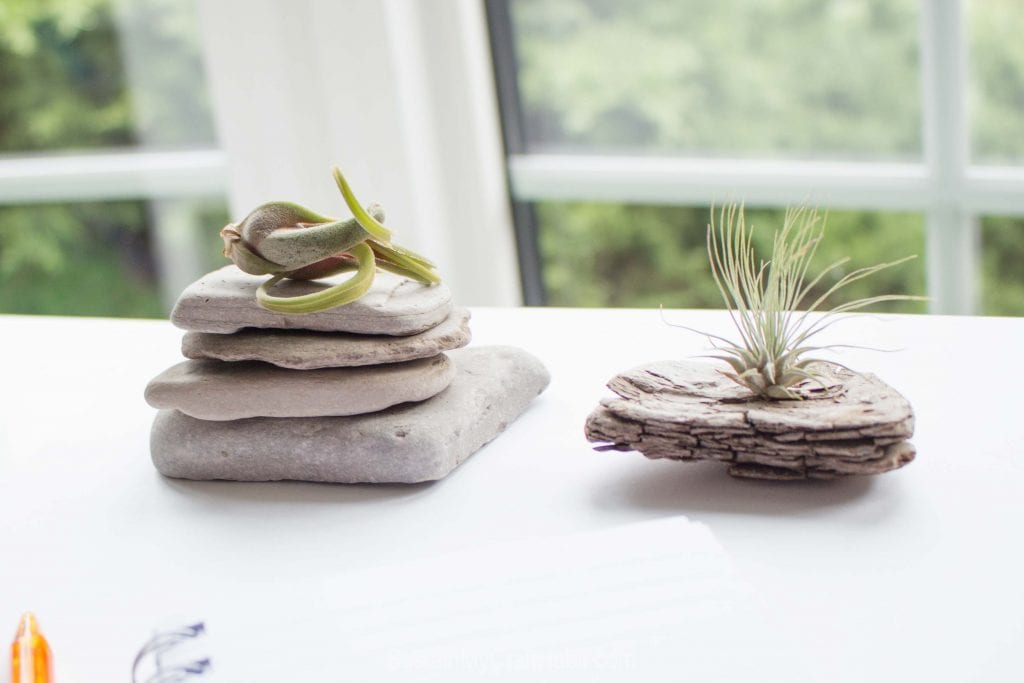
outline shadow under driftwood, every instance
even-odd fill
[[[646,463],[624,475],[620,474],[595,490],[595,502],[602,507],[625,507],[677,513],[709,512],[760,515],[793,516],[815,510],[842,506],[858,502],[874,490],[877,485],[873,477],[850,476],[828,481],[807,480],[782,482],[740,479],[729,476],[723,464],[711,462],[682,463],[664,461]]]

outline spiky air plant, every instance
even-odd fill
[[[286,202],[272,202],[257,207],[242,222],[228,224],[219,232],[224,241],[224,255],[232,260],[240,270],[252,274],[273,276],[257,289],[257,299],[260,306],[276,312],[298,314],[312,313],[350,303],[366,293],[371,285],[378,267],[428,285],[439,283],[440,279],[432,262],[412,251],[392,243],[390,230],[383,226],[384,214],[380,206],[374,204],[365,209],[359,204],[339,168],[332,167],[333,177],[353,217],[345,221],[323,216],[297,204]],[[289,297],[274,296],[269,291],[283,279],[310,280],[355,270],[354,275],[341,283],[311,294]]]
[[[713,209],[707,233],[707,247],[713,276],[740,337],[739,342],[695,330],[710,339],[718,353],[712,356],[728,363],[731,369],[723,374],[760,397],[772,399],[802,399],[795,387],[806,381],[818,381],[812,365],[823,361],[805,354],[845,345],[812,346],[808,341],[840,318],[842,314],[884,301],[924,299],[916,296],[886,294],[863,298],[826,308],[828,300],[847,285],[914,258],[910,256],[894,261],[854,270],[840,278],[819,296],[812,298],[811,292],[828,275],[848,262],[848,258],[837,260],[808,281],[808,270],[824,232],[824,221],[816,210],[803,207],[787,209],[782,228],[775,233],[771,261],[757,260],[752,243],[752,230],[747,227],[742,206],[733,204],[721,208],[716,226]]]

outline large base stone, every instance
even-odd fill
[[[145,391],[145,399],[153,407],[175,409],[193,417],[206,420],[234,420],[253,417],[300,417],[345,416],[375,412],[400,403],[426,400],[449,386],[455,374],[455,368],[446,356],[442,354],[434,357],[384,365],[303,370],[293,370],[255,361],[230,363],[210,360],[189,360],[168,368],[149,383]]]
[[[270,311],[259,306],[256,299],[257,288],[270,277],[246,274],[232,264],[204,276],[183,290],[171,314],[171,323],[186,330],[216,333],[232,333],[247,327],[278,329],[302,329],[319,331],[401,336],[415,334],[436,326],[448,317],[451,309],[451,292],[444,284],[427,286],[384,271],[378,272],[369,291],[354,302],[321,312],[306,314],[283,314]],[[274,288],[276,296],[294,296],[319,291],[351,276],[347,274],[315,281],[283,281]]]
[[[620,398],[604,399],[586,420],[586,438],[605,445],[598,449],[636,450],[648,457],[682,460],[714,460],[729,465],[728,474],[739,477],[782,480],[811,478],[826,479],[843,475],[880,473],[903,466],[915,457],[915,449],[908,441],[914,429],[913,410],[904,397],[873,375],[852,373],[836,366],[817,365],[822,384],[807,382],[798,388],[805,400],[762,400],[722,375],[710,364],[666,361],[642,366],[616,376],[608,385]]]
[[[224,422],[198,420],[173,410],[162,410],[157,415],[151,434],[151,455],[156,468],[166,476],[198,480],[220,479],[246,481],[299,480],[344,483],[376,482],[412,483],[441,479],[507,427],[549,383],[549,373],[535,357],[514,347],[477,347],[452,351],[449,355],[457,369],[456,378],[446,390],[424,402],[398,406],[373,414],[351,417],[304,418],[256,418]]]
[[[233,334],[190,332],[185,334],[182,343],[182,352],[185,357],[196,359],[214,359],[232,362],[254,360],[266,362],[280,367],[304,370],[331,367],[345,367],[384,364],[434,356],[442,352],[466,346],[471,338],[468,322],[470,315],[465,308],[455,308],[447,319],[437,326],[418,334],[407,336],[362,335],[347,333],[334,333],[294,330],[245,329]]]

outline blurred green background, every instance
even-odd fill
[[[527,146],[530,152],[920,162],[922,155],[918,1],[914,0],[563,0],[510,0]],[[121,149],[216,149],[201,61],[194,6],[186,0],[0,0],[0,154],[13,156]],[[167,296],[160,291],[162,263],[156,239],[160,213],[157,203],[142,197],[128,200],[0,206],[0,312],[158,317],[166,314]],[[706,265],[704,238],[709,206],[648,206],[568,201],[536,204],[544,286],[550,305],[721,307]],[[969,144],[973,163],[1017,165],[1024,161],[1024,4],[1019,0],[967,0]],[[918,253],[919,259],[850,288],[849,298],[881,292],[925,294],[925,225],[922,213],[831,211],[819,265],[850,255],[853,268]],[[1010,216],[981,217],[981,313],[1024,316],[1024,218]],[[203,268],[219,263],[217,231],[228,219],[223,196],[176,199],[197,235]],[[131,77],[129,51],[140,44],[161,57],[142,83]],[[781,221],[782,210],[750,208],[747,214],[761,244]],[[924,311],[923,303],[901,303],[887,310]]]
[[[0,0],[0,155],[41,156],[58,153],[122,151],[135,148],[160,150],[216,148],[199,50],[194,11],[190,3],[179,0],[150,0],[114,3],[104,0]],[[164,230],[196,230],[204,247],[199,254],[171,254],[164,257],[197,260],[196,269],[214,264],[219,242],[216,232],[228,220],[224,198],[215,194],[208,197],[184,197],[151,202],[150,198],[0,205],[0,313],[161,317],[166,314],[167,296],[161,296],[161,266],[156,243],[157,224],[171,202],[178,219]],[[141,44],[161,66],[145,74],[145,87],[133,87],[124,52]]]
[[[518,79],[527,152],[574,154],[630,154],[738,158],[921,162],[923,151],[919,42],[920,4],[915,0],[709,0],[619,2],[615,0],[513,0],[510,5],[519,67]],[[589,202],[544,202],[536,207],[545,289],[549,303],[561,305],[720,307],[720,298],[709,276],[703,244],[710,207],[636,206]],[[965,0],[965,30],[968,52],[967,107],[971,163],[1016,165],[1024,161],[1024,13],[1021,0]],[[851,287],[844,295],[851,298],[882,292],[924,294],[925,216],[916,213],[831,211],[818,267],[849,255],[853,266],[866,266],[911,254],[920,255],[914,262]],[[1024,316],[1024,221],[1019,217],[983,216],[979,222],[981,252],[979,313]],[[748,220],[760,228],[759,243],[765,246],[783,211],[748,209]],[[924,303],[891,304],[890,310],[924,311]]]

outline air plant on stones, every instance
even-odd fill
[[[739,342],[696,330],[710,340],[718,353],[711,355],[731,366],[723,375],[760,397],[768,399],[801,399],[799,387],[808,382],[820,382],[815,364],[823,361],[808,354],[845,345],[814,346],[811,339],[841,318],[843,314],[885,301],[919,300],[923,297],[893,294],[881,294],[828,307],[829,300],[846,286],[914,258],[910,256],[889,262],[853,270],[839,278],[819,296],[813,296],[814,288],[848,262],[848,258],[839,259],[808,280],[810,265],[824,233],[824,220],[815,209],[801,207],[787,209],[781,229],[775,233],[770,261],[757,259],[752,242],[753,230],[747,228],[743,207],[734,204],[721,207],[716,224],[713,210],[707,233],[707,247],[712,274],[739,334]]]
[[[393,243],[391,231],[383,225],[384,211],[378,204],[372,204],[365,208],[358,202],[340,169],[333,167],[333,177],[353,217],[343,220],[324,216],[292,202],[272,202],[259,206],[240,222],[228,224],[219,232],[224,241],[224,254],[246,273],[272,276],[257,289],[257,301],[264,308],[280,313],[306,314],[341,306],[356,300],[369,290],[378,267],[427,285],[439,284],[440,278],[433,263],[419,254]],[[312,280],[352,271],[356,272],[345,281],[314,293],[288,297],[277,296],[271,293],[272,288],[284,279]]]

